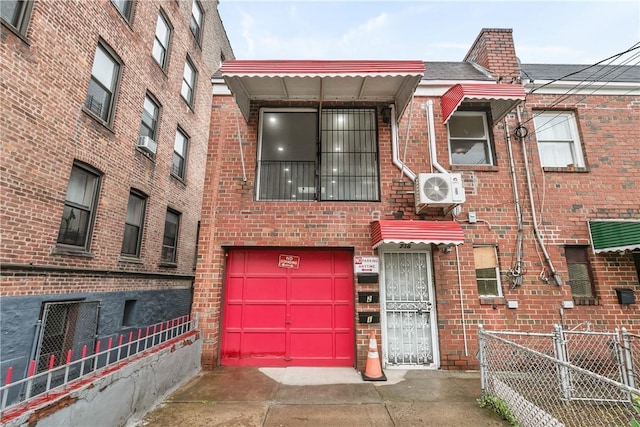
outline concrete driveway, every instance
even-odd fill
[[[423,370],[385,370],[387,382],[365,382],[354,368],[269,368],[222,367],[203,372],[175,392],[162,404],[136,425],[149,427],[184,426],[263,426],[267,427],[302,426],[439,426],[504,426],[509,425],[493,412],[479,407],[476,400],[481,394],[479,372],[467,372]]]

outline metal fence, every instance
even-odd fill
[[[148,326],[128,333],[109,337],[95,342],[95,348],[86,345],[65,347],[64,355],[57,351],[47,351],[48,345],[42,345],[43,351],[34,359],[30,361],[27,377],[12,382],[14,367],[9,367],[5,373],[0,391],[0,412],[5,413],[13,408],[25,406],[33,399],[38,398],[54,397],[78,382],[107,369],[115,368],[117,364],[124,365],[130,359],[148,350],[152,350],[171,340],[197,328],[197,318],[191,319],[188,315],[178,318]],[[56,350],[61,347],[56,345]]]
[[[514,416],[523,426],[611,426],[628,427],[633,421],[640,422],[640,392],[638,388],[640,365],[640,336],[629,333],[624,329],[613,332],[567,331],[556,325],[552,334],[496,331],[486,331],[479,325],[479,354],[483,395],[495,396],[505,401]]]

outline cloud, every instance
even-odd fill
[[[248,47],[246,49],[248,57],[255,57],[255,43],[253,35],[252,30],[255,26],[255,19],[250,15],[243,10],[239,9],[241,15],[241,19],[240,24],[242,37]]]

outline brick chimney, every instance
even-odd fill
[[[473,62],[483,67],[489,71],[495,79],[503,83],[510,83],[520,78],[520,68],[516,56],[512,33],[512,29],[504,29],[484,28],[479,34],[464,59],[464,62]]]

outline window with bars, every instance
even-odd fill
[[[591,298],[595,297],[593,286],[594,282],[592,269],[588,254],[589,246],[566,246],[565,249],[569,278],[568,283],[571,288],[573,297],[583,297]]]
[[[479,296],[501,296],[502,292],[500,282],[499,268],[496,247],[494,246],[479,246],[473,248],[475,265],[476,277],[478,292]]]
[[[319,112],[314,109],[262,109],[260,113],[260,149],[258,167],[257,200],[323,201],[378,201],[380,196],[376,112],[374,108],[359,108],[347,109],[329,108]]]

